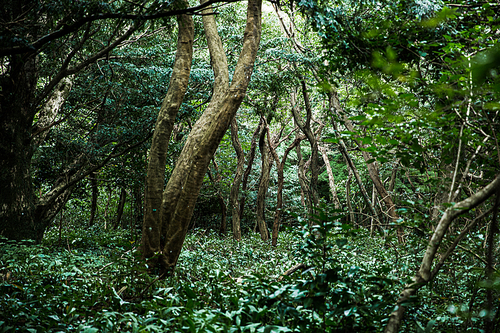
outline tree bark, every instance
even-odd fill
[[[412,283],[405,287],[398,300],[397,305],[397,309],[391,314],[387,325],[384,332],[387,333],[397,333],[401,324],[406,307],[405,303],[409,301],[412,296],[416,294],[417,290],[431,281],[433,277],[437,274],[437,271],[431,271],[432,265],[439,247],[450,225],[456,217],[465,213],[476,207],[482,203],[495,193],[500,187],[500,175],[497,175],[495,179],[482,189],[464,200],[447,209],[444,213],[436,227],[434,232],[429,242],[418,272],[412,279]]]
[[[114,229],[117,229],[121,224],[121,222],[123,214],[125,204],[127,195],[125,188],[121,188],[119,200],[119,203],[117,209],[116,217],[114,225]]]
[[[335,209],[340,209],[341,205],[338,197],[334,178],[332,169],[327,154],[326,148],[322,146],[318,146],[318,148],[322,156],[327,172],[329,180],[329,188],[332,196],[332,200],[334,204]]]
[[[92,194],[91,203],[91,207],[89,223],[88,224],[91,228],[94,224],[95,218],[97,214],[97,202],[99,193],[98,186],[97,178],[97,174],[96,172],[92,172],[89,177],[91,185]]]
[[[251,146],[248,158],[247,159],[247,167],[245,170],[242,181],[242,191],[243,195],[240,201],[240,206],[239,210],[240,214],[240,222],[243,218],[244,211],[246,200],[246,194],[249,176],[251,172],[253,166],[253,162],[255,158],[255,153],[257,145],[257,139],[259,138],[262,125],[262,118],[253,134],[251,141]]]
[[[143,232],[141,246],[142,255],[145,259],[153,257],[155,253],[159,253],[161,246],[160,236],[162,223],[160,219],[160,215],[164,185],[164,178],[168,145],[174,124],[176,116],[181,105],[188,85],[193,53],[194,25],[191,15],[181,15],[177,17],[179,31],[178,36],[176,56],[168,90],[159,112],[148,158],[148,162],[144,201],[144,211]],[[155,265],[154,261],[151,265]]]
[[[210,27],[209,21],[214,19],[213,15],[203,15],[203,20],[215,75],[214,92],[212,99],[206,110],[195,124],[189,135],[166,187],[163,196],[160,214],[161,230],[154,236],[161,239],[161,249],[157,257],[161,266],[161,275],[166,276],[173,272],[179,256],[207,168],[219,144],[228,128],[246,93],[253,69],[261,34],[261,0],[251,0],[248,2],[247,19],[242,50],[235,69],[231,84],[228,89],[223,73],[227,71],[227,63],[225,55],[222,50],[222,45],[215,26]],[[154,253],[149,252],[147,258],[152,257]]]
[[[363,198],[373,216],[378,216],[374,206],[376,204],[371,202],[365,187],[362,182],[361,178],[357,169],[349,153],[344,141],[339,137],[337,124],[333,118],[333,114],[337,111],[340,105],[333,91],[328,94],[329,100],[329,110],[332,116],[332,123],[334,127],[337,138],[339,142],[339,149],[341,153],[346,161],[354,176],[360,190]]]
[[[277,166],[278,178],[277,200],[276,207],[273,224],[272,233],[272,245],[277,247],[277,242],[280,224],[281,224],[281,216],[283,203],[283,199],[284,175],[284,166],[289,153],[294,148],[305,138],[303,137],[296,137],[292,144],[287,147],[284,153],[282,160],[280,161],[279,157],[276,151],[277,146],[271,143],[269,139],[270,135],[269,130],[269,126],[265,122],[265,128],[267,133],[268,141],[269,148],[272,156]]]
[[[61,80],[52,93],[39,113],[37,122],[34,126],[32,131],[33,143],[35,148],[41,145],[44,141],[51,127],[57,124],[55,120],[59,112],[70,93],[72,86],[71,78],[66,77]]]
[[[311,175],[309,184],[306,183],[305,178],[305,171],[300,163],[299,165],[299,181],[306,196],[306,200],[308,207],[308,212],[311,217],[313,212],[312,208],[318,205],[319,201],[317,190],[317,185],[319,173],[318,162],[318,146],[316,138],[311,128],[312,111],[305,81],[302,77],[300,77],[302,88],[302,92],[304,100],[306,112],[306,118],[305,122],[300,114],[300,110],[297,104],[296,94],[292,94],[292,112],[295,122],[305,135],[311,147],[310,167]]]
[[[236,119],[235,117],[231,123],[231,134],[232,144],[237,156],[237,166],[233,182],[231,186],[230,195],[229,206],[231,210],[233,238],[239,241],[241,240],[241,231],[240,208],[240,204],[238,198],[240,186],[243,174],[243,170],[245,159],[241,145],[238,138],[238,128]]]
[[[265,218],[265,201],[269,185],[270,172],[272,165],[269,160],[269,146],[266,141],[266,137],[268,133],[265,122],[263,128],[259,141],[259,147],[261,154],[261,177],[260,177],[258,190],[256,202],[256,210],[257,224],[263,241],[267,241],[269,238],[269,234],[266,223]]]
[[[33,106],[38,74],[37,58],[35,54],[21,54],[4,57],[1,61],[10,67],[10,73],[1,73],[0,78],[0,184],[0,235],[14,240],[29,239],[35,239],[37,234],[34,218],[34,206],[35,196],[31,181],[31,159],[33,154],[31,130],[36,111]],[[27,0],[19,0],[17,1],[5,1],[0,4],[0,15],[5,22],[13,22],[32,6],[32,2]],[[34,38],[37,34],[36,27],[32,27],[30,33]]]

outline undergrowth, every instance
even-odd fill
[[[194,230],[188,234],[174,275],[162,281],[147,274],[132,236],[127,231],[85,230],[76,228],[61,235],[58,230],[50,230],[41,245],[23,244],[5,241],[0,246],[0,331],[53,332],[65,331],[88,332],[287,332],[377,332],[382,330],[406,280],[416,269],[420,251],[407,252],[388,238],[371,237],[364,231],[354,229],[320,213],[315,219],[316,226],[309,228],[306,224],[301,228],[281,232],[278,247],[273,247],[254,234],[246,235],[240,243],[229,237],[222,237],[210,231]],[[433,311],[421,314],[416,310],[410,313],[413,321],[403,329],[410,331],[429,331],[437,322],[429,319],[444,308],[426,306]],[[464,323],[449,316],[449,320],[440,324],[444,332]],[[288,269],[299,264],[301,268],[288,276],[281,275]]]

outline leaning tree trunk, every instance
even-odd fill
[[[160,215],[162,199],[162,195],[164,187],[164,178],[168,145],[174,124],[176,116],[181,105],[188,85],[193,53],[194,24],[191,16],[187,15],[181,15],[177,17],[179,31],[177,45],[177,51],[169,86],[166,96],[162,104],[157,120],[148,159],[148,164],[144,200],[144,207],[143,234],[141,247],[143,258],[149,258],[160,251],[160,240],[161,224]]]
[[[377,162],[373,162],[367,163],[370,161],[374,161],[372,155],[364,149],[365,145],[360,142],[357,142],[361,149],[363,158],[367,164],[367,168],[371,179],[386,208],[388,214],[393,224],[397,225],[399,219],[393,199],[386,189],[380,178]],[[336,94],[334,91],[331,95],[331,100],[338,115],[344,114],[343,116],[344,124],[349,131],[354,132],[355,130],[351,120],[346,115],[342,110]],[[399,243],[403,242],[403,238],[404,234],[401,226],[397,226],[397,235]]]
[[[322,146],[318,146],[318,148],[322,156],[327,172],[329,180],[329,186],[332,197],[332,200],[334,204],[335,209],[340,209],[341,205],[338,197],[334,178],[332,169],[327,154],[326,148]]]
[[[203,21],[215,76],[214,93],[211,101],[206,110],[194,126],[188,137],[163,194],[160,216],[161,226],[159,232],[153,234],[151,230],[147,231],[146,238],[162,239],[157,257],[161,266],[161,275],[165,276],[175,268],[186,234],[207,168],[219,144],[228,128],[244,97],[253,71],[253,65],[255,61],[261,33],[261,0],[250,0],[248,4],[247,19],[242,48],[232,79],[231,85],[227,87],[225,75],[228,69],[225,55],[222,48],[222,43],[216,29],[214,16],[207,12],[203,17]],[[146,257],[155,255],[149,249]]]
[[[422,287],[431,281],[435,277],[443,263],[440,261],[432,271],[432,266],[438,250],[450,225],[456,217],[465,213],[478,206],[500,189],[500,175],[497,175],[495,179],[482,189],[466,199],[446,209],[435,229],[433,234],[429,242],[425,253],[421,263],[420,269],[412,279],[412,283],[405,287],[398,300],[396,310],[391,314],[387,325],[384,332],[387,333],[397,333],[401,324],[406,307],[404,304]],[[448,257],[454,248],[450,248],[446,253]]]

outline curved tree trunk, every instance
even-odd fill
[[[319,200],[317,192],[317,184],[319,175],[318,160],[318,146],[316,138],[311,128],[312,113],[312,109],[309,101],[309,97],[306,88],[306,84],[303,78],[300,76],[306,112],[306,121],[303,120],[297,102],[296,93],[291,94],[292,100],[292,113],[295,122],[305,135],[311,147],[311,151],[310,164],[309,168],[311,172],[311,176],[308,184],[305,173],[306,173],[305,167],[300,150],[300,145],[296,147],[299,160],[299,180],[302,190],[305,194],[309,217],[313,215],[313,207],[318,205]]]
[[[160,251],[160,235],[161,227],[160,214],[164,184],[164,178],[168,145],[173,128],[175,119],[184,97],[188,85],[193,53],[194,24],[191,16],[187,15],[181,15],[177,17],[179,33],[177,44],[177,51],[169,86],[166,96],[162,104],[157,120],[148,159],[148,164],[144,200],[144,210],[143,233],[141,247],[142,254],[144,258],[149,258]]]
[[[229,206],[231,210],[232,218],[232,224],[233,238],[239,241],[241,240],[241,231],[240,208],[240,204],[238,198],[240,186],[243,174],[243,169],[245,160],[242,148],[238,138],[238,128],[236,119],[235,117],[231,123],[231,134],[232,144],[237,156],[237,166],[236,171],[233,182],[231,186],[230,195],[230,201]]]
[[[211,101],[206,110],[195,124],[189,135],[166,187],[163,196],[160,214],[161,231],[153,236],[160,239],[161,250],[157,257],[160,263],[162,277],[171,273],[175,267],[179,256],[207,168],[218,146],[229,126],[245,95],[253,70],[253,65],[256,58],[261,32],[261,0],[249,0],[247,14],[247,24],[245,30],[242,50],[232,78],[231,86],[227,87],[227,62],[215,24],[214,15],[203,15],[203,21],[215,76],[214,93]],[[154,252],[148,255],[153,256]]]
[[[412,283],[405,287],[398,300],[397,309],[391,314],[387,325],[384,332],[387,333],[397,333],[401,324],[406,307],[403,304],[409,300],[411,296],[415,295],[418,290],[432,280],[436,275],[442,265],[441,261],[435,269],[431,270],[437,252],[450,225],[456,217],[465,213],[476,207],[482,203],[497,192],[500,187],[500,175],[497,175],[495,179],[485,187],[461,202],[457,203],[453,206],[446,209],[435,229],[427,247],[426,251],[422,260],[420,268],[416,275],[412,279]],[[453,249],[451,248],[446,255],[449,255]]]

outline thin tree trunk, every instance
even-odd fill
[[[209,168],[207,173],[212,183],[217,194],[218,199],[221,210],[221,221],[219,229],[219,233],[222,235],[225,235],[227,231],[227,207],[223,196],[220,189],[220,182],[222,178],[217,164],[214,157],[212,160],[216,174],[215,180],[212,175]]]
[[[268,143],[272,157],[273,157],[277,166],[278,176],[278,180],[277,201],[272,231],[272,245],[277,247],[277,242],[280,224],[281,222],[281,215],[283,203],[282,195],[283,191],[284,183],[284,167],[287,158],[290,151],[300,143],[300,141],[304,139],[303,137],[296,137],[292,144],[287,147],[282,158],[281,162],[280,162],[276,149],[278,147],[271,143],[270,139],[269,126],[265,122],[265,129],[267,133]]]
[[[257,225],[259,229],[262,241],[267,241],[269,238],[269,234],[267,226],[265,219],[265,202],[268,189],[269,185],[270,173],[271,167],[272,165],[269,160],[269,146],[265,139],[267,134],[266,128],[266,124],[264,122],[263,130],[260,137],[259,143],[259,147],[261,154],[261,175],[258,190],[256,202],[256,207]]]
[[[262,118],[253,134],[251,141],[251,146],[248,158],[247,159],[247,167],[245,170],[242,181],[242,190],[243,195],[240,201],[240,208],[239,206],[240,218],[239,216],[240,222],[243,218],[244,211],[246,200],[246,194],[248,183],[248,179],[251,172],[253,166],[253,162],[255,158],[255,153],[257,145],[257,140],[260,136],[260,133],[262,129]]]
[[[334,204],[335,209],[340,209],[341,205],[338,196],[332,169],[327,154],[326,148],[322,146],[318,146],[318,148],[322,156],[327,172],[329,180],[329,188],[332,196],[332,200]]]
[[[336,103],[337,102],[336,97],[333,92],[328,93],[329,101],[329,111],[332,117],[332,126],[333,124],[339,143],[339,149],[345,160],[348,166],[352,172],[355,178],[357,184],[360,189],[363,198],[365,202],[373,216],[377,216],[377,213],[372,202],[371,202],[365,187],[362,181],[358,171],[349,153],[344,141],[339,137],[338,133],[339,133],[336,121],[333,119],[333,115],[335,111]]]
[[[241,231],[240,208],[240,204],[238,198],[240,185],[242,178],[243,174],[243,170],[245,159],[241,145],[238,138],[238,130],[237,121],[235,117],[231,123],[231,134],[232,144],[237,156],[237,166],[233,182],[231,186],[230,195],[229,206],[231,210],[232,220],[232,224],[233,238],[239,241],[241,240]]]
[[[116,229],[120,226],[123,214],[127,194],[125,188],[121,188],[119,202],[119,204],[117,208],[116,219],[114,225],[114,229]]]
[[[301,116],[299,107],[297,103],[296,93],[291,93],[292,103],[292,112],[295,122],[305,135],[311,147],[310,167],[311,175],[309,182],[309,184],[307,184],[304,165],[299,164],[299,180],[302,189],[305,194],[309,217],[312,216],[313,208],[318,205],[319,200],[317,192],[317,185],[319,173],[318,164],[318,146],[316,138],[311,128],[312,110],[309,100],[306,84],[303,78],[300,77],[302,88],[302,92],[304,100],[306,112],[306,120],[304,121]]]
[[[487,263],[485,273],[487,281],[493,285],[495,261],[494,251],[495,241],[495,237],[498,232],[498,213],[500,202],[500,185],[496,192],[495,203],[493,209],[493,215],[492,219],[490,223],[489,233],[487,236],[487,240],[486,259]],[[496,312],[496,316],[498,316],[498,312],[500,309],[494,307],[494,291],[491,287],[486,290],[486,309],[489,312]],[[495,316],[489,315],[485,317],[485,333],[493,333],[495,328]]]
[[[356,224],[355,223],[354,211],[353,210],[351,200],[351,195],[350,186],[353,173],[351,168],[348,167],[348,179],[346,185],[346,199],[349,212],[349,218],[352,225]]]
[[[91,204],[90,218],[89,223],[89,227],[93,227],[95,219],[97,215],[97,202],[99,194],[98,184],[97,179],[97,174],[98,173],[94,172],[89,175],[92,193]]]
[[[431,271],[432,265],[440,245],[450,225],[456,217],[466,213],[481,204],[491,196],[495,194],[500,187],[500,175],[497,175],[495,179],[485,187],[466,199],[447,209],[444,213],[436,227],[430,240],[425,253],[419,270],[416,275],[412,278],[412,283],[407,285],[399,297],[397,304],[397,309],[391,314],[387,325],[384,332],[387,333],[397,333],[401,324],[406,307],[402,305],[406,302],[422,287],[432,280],[437,274],[437,270]]]
[[[359,146],[360,146],[363,158],[367,164],[367,168],[371,179],[377,191],[385,205],[387,213],[391,219],[392,223],[396,225],[398,223],[399,217],[396,211],[396,207],[391,196],[387,191],[380,178],[378,165],[376,161],[368,163],[369,161],[373,161],[372,155],[364,149],[365,145],[360,142],[356,141]],[[338,116],[343,115],[344,124],[349,131],[354,132],[355,130],[352,122],[343,111],[335,92],[330,93],[333,106]],[[397,234],[399,243],[403,242],[404,235],[402,227],[398,225],[397,230]]]

